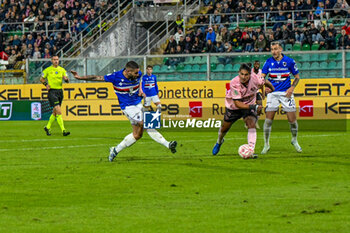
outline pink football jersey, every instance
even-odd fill
[[[247,85],[248,86],[243,85],[240,81],[240,80],[239,76],[237,76],[231,80],[230,85],[230,89],[226,92],[225,105],[228,109],[235,110],[239,109],[234,105],[234,100],[240,100],[244,103],[249,105],[254,104],[256,104],[256,93],[259,88],[264,84],[264,79],[256,75],[251,75],[250,79]]]
[[[262,71],[261,69],[260,68],[258,73],[256,73],[254,72],[254,68],[252,68],[251,72],[251,76],[256,76],[260,78],[263,78],[261,77]]]

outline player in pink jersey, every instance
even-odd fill
[[[251,76],[255,76],[262,79],[262,70],[260,68],[260,61],[256,60],[255,59],[252,70],[251,71]],[[263,96],[262,95],[260,91],[258,90],[256,94],[256,104],[261,105],[262,105]],[[260,127],[258,123],[258,117],[256,123],[256,128],[259,129],[260,129]],[[245,127],[247,128],[246,124]],[[262,88],[261,91],[263,91]]]
[[[219,131],[218,136],[217,142],[214,147],[212,152],[215,156],[219,151],[221,146],[224,141],[224,137],[234,122],[243,117],[244,122],[248,125],[248,143],[250,147],[254,150],[256,141],[256,126],[257,115],[261,113],[262,105],[256,104],[256,93],[258,89],[265,85],[273,90],[274,88],[272,84],[269,81],[262,79],[255,75],[251,75],[251,70],[250,66],[246,64],[242,64],[239,70],[239,75],[232,79],[230,83],[230,89],[227,91],[225,101],[226,110],[223,123]]]

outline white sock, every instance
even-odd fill
[[[157,130],[153,129],[148,129],[146,130],[149,136],[155,141],[163,145],[168,148],[169,148],[169,143]]]
[[[298,128],[298,124],[296,120],[294,123],[290,123],[290,128],[292,135],[292,141],[297,141]]]
[[[271,131],[272,125],[273,120],[267,119],[265,119],[264,126],[264,137],[265,145],[269,145],[269,139]]]
[[[125,137],[122,142],[119,143],[116,147],[116,149],[115,149],[117,153],[118,153],[124,149],[130,146],[136,142],[136,140],[133,135],[133,133],[131,133]]]
[[[157,110],[160,114],[161,110],[161,106],[162,107],[160,103],[159,105],[155,106],[157,107]]]

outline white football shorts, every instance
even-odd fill
[[[129,106],[128,106],[123,110],[122,110],[123,112],[127,117],[131,123],[132,125],[136,125],[143,122],[143,107],[141,103],[138,103],[140,104]]]
[[[156,103],[160,102],[160,100],[158,96],[159,95],[153,95],[155,96],[146,97],[144,101],[144,106],[148,107],[151,106],[151,102]]]
[[[286,96],[286,92],[274,92],[267,94],[267,101],[266,108],[266,112],[274,111],[278,111],[280,105],[282,105],[282,110],[286,112],[296,112],[296,107],[294,98],[294,94],[292,94],[291,98],[287,98]]]

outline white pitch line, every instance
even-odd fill
[[[0,149],[0,151],[23,151],[34,150],[57,149],[74,148],[90,147],[107,146],[111,144],[90,144],[88,145],[83,145],[67,146],[63,146],[45,147],[40,147],[24,148],[20,148],[4,149]]]
[[[102,138],[64,138],[60,139],[58,138],[38,139],[34,139],[10,140],[0,140],[0,143],[19,142],[31,142],[50,141],[63,141],[82,140],[106,140],[106,138],[104,138],[100,137]],[[299,133],[298,137],[308,137],[312,136],[313,137],[318,137],[337,136],[346,135],[346,133],[338,134],[340,133],[334,134],[318,134],[320,135],[314,134],[301,134]],[[213,138],[213,136],[196,136],[196,138]],[[287,138],[289,137],[281,136],[273,136],[273,135],[269,138]],[[178,135],[177,138],[193,138],[193,136],[182,136],[184,137]],[[243,139],[239,137],[237,137],[239,138],[235,137],[232,139]],[[113,140],[115,139],[107,138]],[[197,142],[198,142],[198,140],[194,140]]]
[[[72,138],[68,137],[70,138],[66,138],[58,139],[60,138],[55,139],[57,138],[40,139],[29,139],[13,140],[0,140],[0,143],[7,142],[32,142],[49,141],[65,141],[78,140],[82,140],[84,139],[89,140],[106,139],[104,138]]]
[[[81,145],[63,146],[43,147],[20,148],[16,148],[0,149],[0,153],[2,151],[22,151],[35,150],[56,149],[75,148],[91,147],[108,146],[115,146],[116,144],[115,145],[111,144],[89,144],[87,145]],[[320,135],[302,135],[298,137],[322,137],[340,135],[345,135],[343,134],[324,134]],[[239,137],[231,138],[229,137],[225,139],[229,141],[233,140],[242,139],[242,140],[247,138],[245,137]],[[274,137],[271,138],[275,138],[278,139],[282,138],[284,139],[286,138],[290,138],[290,136],[283,136],[277,137],[278,136]],[[210,141],[215,142],[215,138],[211,137],[210,138],[212,139],[200,140],[201,141]],[[148,141],[139,141],[141,142],[137,142],[137,144],[145,144],[150,142]],[[198,142],[198,140],[184,140],[187,142]]]

